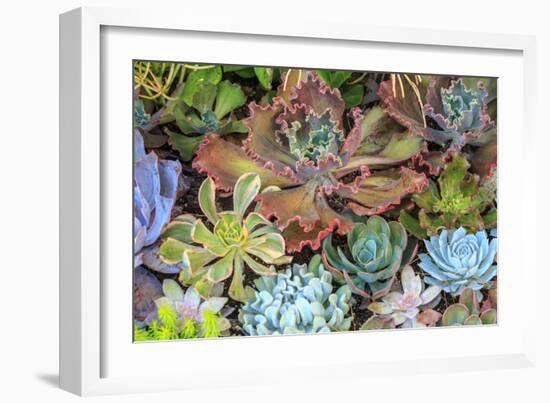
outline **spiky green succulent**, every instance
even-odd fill
[[[143,326],[136,322],[134,337],[136,341],[185,339],[218,337],[229,329],[231,323],[220,313],[228,298],[218,297],[211,297],[203,301],[197,291],[191,286],[185,292],[177,282],[171,279],[165,279],[162,285],[163,296],[155,300],[156,309],[155,314],[146,321]]]
[[[430,180],[426,191],[412,195],[412,199],[420,209],[418,213],[418,220],[404,209],[400,213],[400,221],[409,232],[421,239],[434,235],[442,228],[453,229],[461,226],[472,232],[496,226],[497,211],[494,205],[495,194],[490,186],[480,185],[479,177],[468,172],[469,164],[463,154],[456,154],[452,160],[447,165],[436,182]]]
[[[459,302],[448,307],[445,311],[442,318],[442,326],[472,325],[493,324],[497,323],[496,301],[493,301],[492,298],[488,299],[480,308],[480,306],[476,291],[466,287],[459,296]]]
[[[395,275],[404,262],[403,257],[407,244],[407,235],[405,230],[399,222],[395,221],[388,222],[380,216],[372,216],[364,223],[356,223],[347,235],[348,256],[340,246],[334,246],[332,234],[327,237],[323,243],[323,256],[328,266],[336,275],[338,279],[344,279],[352,288],[354,292],[367,298],[377,299],[388,292],[394,279]]]
[[[240,309],[239,318],[247,335],[262,335],[308,333],[316,333],[349,330],[352,320],[352,316],[350,312],[351,290],[346,284],[342,286],[333,293],[332,274],[324,268],[319,255],[315,255],[307,266],[295,264],[274,276],[268,277],[264,276],[255,280],[256,289],[253,297]]]
[[[258,275],[274,276],[276,273],[274,265],[288,264],[293,258],[285,255],[285,241],[276,227],[257,212],[246,213],[249,207],[259,192],[261,185],[259,175],[252,173],[241,175],[235,186],[233,194],[233,211],[218,212],[216,205],[216,188],[212,179],[208,178],[203,182],[199,190],[199,203],[208,223],[189,215],[180,216],[167,227],[163,235],[164,241],[160,248],[161,259],[168,264],[182,263],[183,268],[179,279],[185,284],[192,284],[204,295],[209,295],[214,284],[223,282],[232,276],[229,295],[234,300],[245,301],[247,297],[243,285],[243,269],[249,268]]]

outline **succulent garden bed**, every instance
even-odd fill
[[[496,324],[497,318],[497,150],[496,79],[492,78],[315,70],[135,61],[134,74],[134,341],[140,341],[349,331],[419,327]]]

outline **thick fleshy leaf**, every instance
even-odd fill
[[[349,232],[353,226],[353,221],[349,218],[338,213],[329,206],[324,195],[319,192],[316,197],[315,207],[319,216],[319,220],[317,221],[312,229],[306,232],[300,224],[300,221],[294,221],[287,227],[283,230],[283,236],[286,241],[286,247],[288,252],[300,252],[304,246],[309,245],[312,250],[317,250],[321,245],[322,240],[329,234],[333,232],[343,235]]]
[[[246,97],[240,86],[237,84],[232,83],[228,81],[223,81],[218,84],[218,90],[214,112],[218,120],[223,119],[227,114],[244,105],[246,101]]]
[[[349,162],[341,168],[335,169],[335,174],[339,177],[362,167],[382,167],[395,165],[406,161],[419,154],[425,141],[420,137],[415,135],[411,135],[407,132],[393,134],[389,142],[382,150],[375,154],[367,155],[357,155],[351,158]],[[358,152],[362,151],[359,148]]]
[[[161,236],[161,239],[165,240],[168,238],[172,238],[185,243],[191,243],[192,241],[191,232],[196,219],[191,215],[183,215],[178,217],[168,224],[165,228]]]
[[[445,311],[442,318],[442,325],[445,326],[462,325],[466,319],[470,316],[470,312],[466,306],[462,304],[455,304],[448,307]]]
[[[259,175],[263,187],[273,186],[284,187],[295,185],[295,180],[282,174],[278,174],[270,168],[266,168],[259,162],[254,161],[242,148],[232,143],[222,140],[218,135],[212,134],[207,136],[197,151],[197,156],[193,162],[193,167],[202,173],[206,173],[215,180],[217,186],[224,190],[231,190],[241,175],[245,173],[253,172]]]
[[[342,96],[345,102],[347,108],[351,108],[361,104],[364,96],[364,88],[362,84],[357,84],[345,88],[342,93]]]
[[[476,293],[470,288],[464,289],[459,298],[459,303],[460,303],[466,306],[471,314],[478,314],[480,310],[479,303],[477,299]]]
[[[256,227],[261,226],[267,226],[271,225],[271,222],[266,219],[260,214],[257,212],[253,212],[249,214],[248,214],[244,221],[244,226],[248,231],[250,235]]]
[[[221,282],[231,276],[234,268],[233,263],[235,255],[235,251],[232,251],[222,258],[210,266],[208,267],[208,271],[206,275],[207,279],[215,283]]]
[[[306,232],[311,230],[320,218],[315,206],[315,202],[317,190],[317,184],[312,181],[302,186],[270,192],[260,194],[257,199],[260,203],[260,212],[265,218],[275,217],[278,226],[281,230],[287,227],[291,222],[299,220],[300,226],[304,228]]]
[[[496,324],[497,322],[497,311],[494,309],[490,309],[483,312],[480,317],[482,323],[485,324]]]
[[[180,263],[182,259],[183,252],[188,248],[187,244],[173,238],[167,238],[161,245],[159,251],[159,255],[162,261],[168,264],[172,264],[172,265]]]
[[[318,69],[314,71],[323,79],[323,80],[329,87],[333,88],[338,88],[347,80],[352,76],[352,72],[348,71],[338,71]]]
[[[181,95],[181,99],[189,106],[193,106],[193,98],[195,94],[199,91],[202,84],[207,83],[216,85],[221,81],[222,75],[222,71],[220,66],[216,66],[206,69],[201,69],[195,70],[190,73],[187,78]]]
[[[195,93],[192,98],[192,106],[202,114],[204,114],[211,111],[218,92],[217,86],[211,83],[206,82],[199,85]]]
[[[491,174],[493,169],[497,163],[497,140],[496,139],[487,144],[480,147],[473,153],[472,160],[472,168],[474,172],[482,177],[487,176]]]
[[[399,222],[413,235],[419,239],[423,240],[427,238],[427,233],[425,229],[421,227],[419,221],[408,213],[405,209],[400,211]]]
[[[141,266],[137,266],[134,270],[133,286],[134,290],[134,296],[133,300],[134,306],[134,319],[138,321],[145,321],[146,319],[156,308],[154,301],[162,296],[162,286],[159,280],[151,273]]]
[[[246,254],[242,254],[241,257],[246,265],[250,268],[258,275],[264,276],[269,275],[275,275],[276,273],[275,269],[273,265],[269,266],[266,266],[258,262]]]
[[[189,136],[171,131],[170,130],[166,130],[170,140],[169,141],[170,145],[176,150],[178,151],[181,157],[185,161],[190,161],[193,157],[198,147],[204,139],[204,135]]]
[[[189,246],[184,252],[182,256],[181,264],[184,270],[192,276],[196,276],[205,273],[204,267],[218,257],[206,249],[193,246]]]
[[[233,205],[234,211],[242,217],[249,206],[258,194],[261,187],[261,183],[259,175],[255,173],[247,173],[240,177],[235,186],[233,194]]]
[[[243,273],[243,263],[241,257],[237,254],[234,259],[233,275],[230,287],[228,292],[230,297],[231,298],[237,301],[246,302],[249,296],[244,288],[243,283],[244,278]]]
[[[376,314],[382,314],[380,315],[391,314],[393,311],[392,306],[389,304],[382,302],[374,302],[370,304],[369,303],[368,308],[369,310]]]
[[[464,324],[470,326],[481,325],[482,323],[481,319],[476,315],[472,315],[465,319]]]
[[[254,71],[258,80],[263,88],[266,90],[270,90],[274,72],[272,68],[256,67],[254,67]]]
[[[391,316],[381,316],[375,315],[370,318],[362,325],[360,330],[366,330],[387,329],[391,329],[395,328],[395,324]]]
[[[278,258],[284,255],[285,249],[285,243],[283,237],[279,234],[270,233],[265,235],[261,236],[262,243],[246,249],[245,250],[263,259],[266,263],[270,263],[266,259],[270,261]]]
[[[142,264],[149,269],[153,271],[165,274],[176,274],[182,271],[181,256],[179,262],[174,264],[164,262],[160,255],[160,248],[157,244],[143,249],[141,254]]]
[[[428,327],[436,326],[437,322],[442,318],[442,314],[432,309],[424,309],[417,317],[417,321]]]
[[[177,282],[171,279],[164,279],[162,286],[164,295],[170,299],[174,301],[183,301],[184,297],[184,293],[182,289]]]
[[[217,213],[216,202],[216,187],[214,181],[210,178],[206,178],[200,186],[198,195],[200,208],[206,216],[210,222],[214,225],[219,221],[219,217]]]
[[[348,205],[357,215],[370,215],[388,210],[393,205],[398,205],[403,197],[407,196],[408,194],[421,191],[428,182],[424,174],[420,174],[407,168],[403,167],[399,170],[391,170],[378,172],[362,179],[356,193],[347,188],[338,189],[337,193],[341,196],[354,201]]]

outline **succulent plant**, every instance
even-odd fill
[[[185,339],[217,337],[226,333],[230,327],[230,322],[220,313],[228,298],[214,297],[201,301],[200,294],[191,286],[184,292],[177,282],[171,279],[166,279],[161,286],[165,295],[155,300],[156,309],[153,316],[149,318],[144,327],[140,327],[136,322],[134,336],[136,341]]]
[[[470,288],[465,288],[460,295],[458,303],[449,306],[445,311],[442,318],[442,326],[471,325],[497,324],[497,316],[496,305],[489,299],[480,307],[476,292]]]
[[[350,253],[347,257],[341,247],[333,247],[332,233],[323,241],[323,257],[326,265],[340,280],[344,279],[355,293],[367,298],[377,299],[388,292],[399,268],[406,263],[404,259],[404,253],[407,246],[407,234],[401,223],[394,221],[388,222],[380,216],[371,216],[366,222],[356,223],[347,235],[347,245]]]
[[[452,149],[457,150],[467,143],[478,138],[487,132],[495,129],[495,125],[487,113],[487,107],[488,95],[482,80],[478,81],[476,88],[470,88],[465,85],[463,79],[451,80],[443,76],[432,77],[422,76],[422,81],[414,83],[409,79],[408,85],[403,85],[401,80],[401,91],[395,92],[395,80],[387,80],[380,85],[379,96],[388,113],[400,123],[412,132],[440,145],[444,145],[450,142]],[[435,124],[428,124],[428,119]]]
[[[405,266],[401,273],[401,284],[403,292],[393,291],[382,297],[382,302],[373,302],[368,305],[368,309],[372,312],[378,315],[388,316],[392,318],[395,325],[405,328],[416,327],[424,327],[427,325],[418,319],[422,310],[425,317],[428,313],[424,311],[430,310],[430,317],[436,318],[432,325],[442,316],[432,309],[440,302],[441,290],[438,286],[431,286],[425,289],[424,284],[420,276],[416,275],[410,266]]]
[[[420,209],[418,213],[418,220],[403,209],[400,213],[400,220],[409,232],[422,239],[435,234],[442,228],[452,229],[461,226],[473,232],[496,225],[497,219],[497,210],[492,206],[495,197],[495,193],[490,186],[480,185],[478,176],[468,172],[469,163],[462,154],[456,154],[452,160],[447,165],[435,184],[431,179],[426,191],[412,195],[412,199]]]
[[[239,313],[239,319],[243,325],[244,332],[249,335],[267,335],[328,332],[349,330],[352,320],[350,312],[351,289],[345,284],[333,293],[332,274],[324,268],[319,255],[315,255],[308,265],[295,264],[274,276],[264,276],[255,280],[256,289],[253,298],[242,307]]]
[[[141,264],[141,258],[139,253],[143,247],[153,244],[159,237],[165,225],[169,222],[176,197],[179,177],[182,168],[179,161],[175,161],[159,159],[155,152],[145,153],[143,138],[140,132],[136,130],[134,134],[134,178],[133,183],[134,189],[133,193],[134,233],[134,266]]]
[[[137,326],[141,327],[150,322],[156,311],[156,307],[154,301],[163,295],[161,283],[152,273],[142,266],[138,266],[134,268],[133,285],[134,292],[133,303],[134,320]]]
[[[171,109],[176,123],[181,133],[165,130],[170,137],[171,144],[179,153],[183,160],[187,161],[191,160],[197,147],[203,140],[206,134],[213,132],[223,135],[233,133],[246,133],[247,129],[240,120],[236,120],[232,112],[246,103],[246,97],[239,85],[226,81],[217,82],[207,81],[199,81],[191,95],[186,94],[185,87],[182,96],[178,101],[178,105]]]
[[[274,265],[288,264],[293,258],[285,255],[285,241],[276,227],[257,212],[246,214],[250,205],[259,193],[261,182],[259,176],[253,172],[241,176],[234,187],[233,198],[233,211],[218,212],[216,205],[216,187],[212,178],[207,178],[202,184],[199,190],[199,201],[201,209],[213,228],[212,232],[202,220],[188,215],[180,216],[167,227],[163,235],[164,241],[160,249],[161,259],[169,264],[182,263],[183,268],[179,279],[185,284],[193,284],[202,295],[209,295],[213,285],[233,276],[229,290],[229,297],[239,301],[245,301],[247,297],[243,285],[243,269],[247,267],[257,274],[274,276],[276,273]]]
[[[282,83],[272,104],[261,106],[254,103],[249,104],[250,117],[244,121],[248,129],[248,136],[242,147],[223,140],[216,134],[208,135],[199,148],[193,165],[196,169],[213,177],[220,188],[231,190],[240,176],[246,172],[255,172],[260,176],[264,187],[275,186],[282,190],[259,194],[260,212],[267,218],[274,217],[287,242],[287,251],[299,251],[307,244],[315,250],[320,247],[322,239],[335,230],[342,235],[351,230],[352,222],[348,216],[335,210],[330,206],[328,198],[332,195],[345,199],[345,208],[359,215],[371,215],[388,210],[399,203],[402,197],[421,190],[426,183],[426,176],[404,167],[393,169],[388,168],[401,164],[417,154],[423,146],[422,138],[407,132],[386,117],[380,107],[371,108],[365,115],[358,107],[351,110],[352,128],[348,132],[344,123],[345,104],[338,89],[331,90],[316,74],[290,68],[282,78]]]
[[[490,282],[495,276],[497,272],[497,266],[494,262],[497,250],[497,238],[493,238],[489,241],[486,231],[480,231],[475,234],[468,234],[463,227],[452,231],[442,230],[440,234],[432,236],[429,240],[424,241],[428,254],[420,254],[420,260],[419,267],[428,274],[423,280],[428,284],[438,286],[445,291],[454,295],[460,295],[465,288],[470,288],[476,291],[478,299],[482,299],[480,289],[490,287]]]

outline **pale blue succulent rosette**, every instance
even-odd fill
[[[255,281],[257,289],[253,298],[241,308],[239,318],[247,335],[270,335],[308,333],[321,333],[335,331],[345,331],[350,329],[352,318],[350,313],[351,289],[346,285],[342,286],[333,293],[332,274],[325,269],[321,262],[320,256],[316,254],[308,266],[296,264],[275,276],[263,276]]]
[[[452,231],[442,230],[440,234],[433,236],[428,240],[424,241],[428,254],[419,254],[420,260],[419,267],[426,272],[425,283],[438,286],[443,290],[456,296],[460,294],[466,287],[475,290],[480,301],[482,297],[480,290],[489,286],[491,280],[497,275],[497,266],[494,262],[497,250],[497,237],[489,239],[486,231],[480,231],[474,234],[468,234],[463,227]]]

